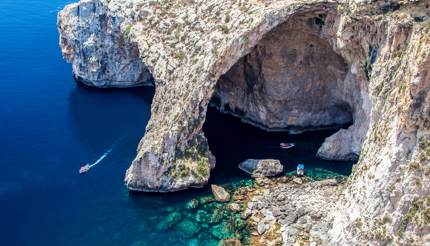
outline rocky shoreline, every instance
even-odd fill
[[[327,240],[327,233],[331,226],[331,222],[328,211],[334,208],[334,198],[340,194],[342,185],[334,179],[330,179],[319,181],[312,181],[308,178],[288,177],[282,177],[274,179],[260,178],[256,180],[255,188],[248,193],[249,201],[243,214],[248,217],[249,224],[251,229],[251,239],[252,245],[323,245]]]
[[[245,180],[221,186],[215,185],[212,189],[213,195],[197,197],[188,201],[183,207],[169,208],[165,217],[157,220],[155,231],[162,232],[168,230],[175,230],[179,234],[177,239],[170,239],[172,244],[236,246],[243,245],[325,245],[328,230],[331,226],[331,220],[328,211],[334,208],[333,198],[339,195],[345,182],[342,177],[320,180],[314,180],[310,177],[280,176],[282,177],[258,177],[252,180]],[[133,245],[147,245],[142,240]],[[226,193],[221,197],[217,192]]]

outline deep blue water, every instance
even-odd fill
[[[56,15],[58,10],[71,1],[57,0],[0,0],[0,7],[0,159],[0,245],[132,245],[186,245],[197,242],[202,238],[210,239],[208,230],[202,228],[200,235],[190,239],[183,238],[180,230],[172,229],[160,232],[153,227],[174,209],[179,210],[192,198],[209,194],[208,189],[194,190],[172,194],[129,194],[123,184],[124,174],[131,161],[150,115],[150,106],[153,88],[142,88],[114,90],[100,90],[77,85],[72,78],[70,65],[63,61],[58,45],[58,34],[56,28]],[[236,168],[237,162],[248,157],[274,157],[282,159],[288,170],[292,170],[297,162],[310,162],[309,166],[324,167],[347,175],[350,171],[350,166],[316,160],[313,156],[316,147],[330,132],[299,136],[273,135],[245,126],[235,119],[212,112],[205,127],[212,149],[219,159],[218,167],[213,174],[213,182],[224,183],[248,178]],[[262,144],[276,146],[277,140],[291,138],[304,146],[292,152],[282,152],[277,148],[261,148]],[[94,161],[113,145],[114,149],[103,162],[85,175],[79,175],[77,171],[81,164]],[[230,145],[225,145],[218,131],[224,131],[231,136],[238,133]],[[246,140],[247,144],[240,144],[249,133],[257,135]],[[187,216],[192,217],[195,212],[189,211]],[[213,237],[211,242],[216,243]]]

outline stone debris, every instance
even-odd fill
[[[248,220],[254,230],[250,232],[255,242],[264,242],[268,245],[282,240],[283,245],[306,245],[315,244],[320,245],[320,243],[327,240],[327,233],[330,227],[330,219],[329,214],[330,208],[334,207],[335,198],[340,191],[340,186],[334,179],[315,182],[309,182],[304,177],[298,187],[296,178],[290,178],[290,181],[283,183],[273,180],[262,186],[258,186],[249,194],[250,198],[246,210],[242,213],[247,215]],[[324,196],[327,192],[332,196],[328,199]],[[271,192],[264,192],[267,190],[271,190]]]

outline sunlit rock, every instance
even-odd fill
[[[281,164],[279,160],[269,159],[258,160],[256,159],[249,159],[239,164],[239,168],[249,174],[253,177],[270,177],[278,175],[282,173],[283,171],[283,165]]]
[[[211,189],[214,196],[217,201],[222,202],[228,202],[230,199],[230,195],[223,187],[216,185],[211,185]]]

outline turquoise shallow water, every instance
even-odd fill
[[[233,216],[224,211],[222,205],[215,203],[201,204],[195,209],[186,209],[187,203],[194,198],[200,199],[210,194],[208,188],[168,194],[141,194],[129,193],[123,185],[124,173],[134,156],[136,148],[149,118],[153,89],[147,88],[99,90],[77,85],[72,79],[70,65],[63,62],[58,45],[58,34],[56,28],[56,12],[71,1],[57,0],[1,0],[0,5],[0,27],[2,31],[0,43],[0,241],[2,245],[192,245],[216,243],[218,237],[229,235],[230,231],[225,231],[224,227],[230,228],[232,223],[239,227],[240,221],[232,221]],[[323,162],[314,158],[313,153],[318,145],[330,132],[325,132],[294,136],[268,134],[242,124],[236,119],[210,111],[208,121],[205,127],[211,148],[218,158],[218,165],[213,173],[211,182],[224,183],[237,182],[250,179],[236,168],[238,162],[247,158],[273,157],[280,158],[288,170],[293,170],[297,162],[305,162],[310,171],[323,167],[342,174],[350,173],[350,164]],[[113,143],[115,147],[106,158],[86,175],[78,175],[78,169],[83,163],[96,161]],[[280,151],[276,142],[287,139],[297,141],[299,147],[292,152]],[[173,220],[168,227],[159,225],[167,219]],[[215,222],[209,219],[215,216]]]

